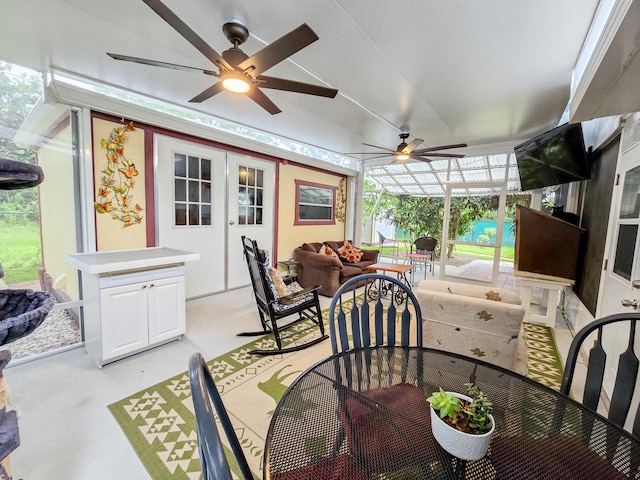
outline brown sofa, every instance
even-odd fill
[[[305,288],[316,285],[320,285],[319,294],[326,296],[332,296],[344,282],[353,277],[367,272],[367,267],[377,262],[380,250],[362,249],[364,255],[359,263],[351,263],[318,253],[324,243],[337,252],[338,248],[343,247],[344,241],[328,241],[320,243],[305,243],[294,250],[296,261],[300,263],[297,268],[298,282]]]

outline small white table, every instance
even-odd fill
[[[524,321],[531,323],[538,323],[553,328],[556,321],[556,310],[558,303],[558,294],[574,284],[574,282],[569,280],[548,280],[536,278],[530,278],[521,276],[516,274],[521,280],[521,299],[525,309],[525,316]],[[532,288],[539,288],[543,289],[543,304],[546,303],[546,310],[544,315],[532,312],[531,298]]]

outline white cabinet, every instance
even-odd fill
[[[180,339],[185,332],[185,262],[197,260],[200,255],[162,247],[154,247],[145,249],[68,255],[64,258],[82,272],[84,335],[86,352],[99,368],[111,362],[173,340]]]
[[[101,355],[103,363],[181,337],[185,331],[184,286],[184,277],[178,276],[131,284],[100,289],[101,325]]]

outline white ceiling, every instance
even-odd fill
[[[463,153],[509,151],[509,147],[557,125],[569,99],[572,71],[598,4],[598,0],[405,0],[393,3],[387,0],[258,0],[166,0],[166,4],[219,53],[231,46],[220,27],[233,17],[244,21],[252,36],[241,48],[250,55],[304,22],[321,38],[265,74],[325,85],[340,90],[335,100],[285,92],[265,91],[283,111],[273,117],[248,98],[223,93],[192,107],[209,114],[340,153],[370,151],[362,142],[395,148],[403,129],[424,140],[420,148],[463,142],[471,146]],[[0,23],[0,59],[43,71],[54,67],[187,107],[189,99],[210,85],[213,77],[113,60],[106,55],[106,51],[211,69],[210,62],[140,0],[23,0],[16,2],[3,1]]]
[[[392,157],[366,161],[367,175],[392,192],[419,195],[442,195],[447,181],[508,182],[509,191],[519,188],[512,147],[559,124],[572,94],[569,119],[579,121],[640,110],[640,0],[401,0],[294,0],[163,0],[169,8],[220,54],[231,46],[220,28],[229,20],[238,19],[248,27],[252,36],[241,47],[249,56],[304,22],[316,32],[320,39],[264,74],[328,86],[340,90],[335,100],[265,89],[265,93],[283,110],[273,117],[249,99],[224,92],[198,105],[187,101],[217,80],[210,76],[112,60],[106,51],[206,69],[216,68],[141,0],[22,0],[18,2],[0,1],[0,59],[40,71],[67,72],[192,109],[262,131],[339,153],[376,151],[362,142],[395,149],[402,130],[425,140],[418,148],[467,142],[468,148],[447,151],[467,154],[462,160],[391,164]]]

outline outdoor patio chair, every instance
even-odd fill
[[[577,362],[578,362],[582,345],[592,345],[589,351],[585,384],[581,402],[592,411],[597,411],[601,396],[605,374],[611,367],[605,368],[608,356],[610,361],[613,356],[626,347],[618,356],[615,381],[611,395],[608,416],[609,420],[620,427],[625,429],[625,423],[631,423],[630,432],[640,439],[640,411],[636,403],[635,408],[631,409],[639,368],[639,362],[634,352],[637,322],[640,318],[640,313],[622,313],[608,316],[598,319],[582,328],[575,336],[570,346],[561,385],[560,392],[566,395],[570,394]],[[611,352],[610,345],[616,345],[618,352]],[[595,332],[595,339],[591,334]]]
[[[346,395],[340,409],[340,418],[343,426],[335,442],[334,451],[342,451],[342,444],[348,440],[348,451],[366,467],[369,474],[384,471],[389,465],[380,464],[376,449],[391,442],[398,449],[397,464],[390,466],[395,469],[404,467],[403,462],[407,455],[402,454],[403,448],[413,449],[412,445],[405,445],[394,430],[380,430],[376,423],[375,409],[385,405],[390,407],[400,400],[414,412],[425,411],[428,415],[428,409],[424,408],[425,398],[420,389],[411,383],[415,379],[403,378],[401,383],[392,386],[379,384],[371,379],[379,378],[374,374],[368,374],[378,363],[372,360],[370,347],[384,345],[423,346],[422,317],[419,303],[409,287],[401,280],[381,274],[366,274],[345,282],[333,297],[329,311],[329,326],[333,354],[353,349],[357,351],[358,362],[354,365],[335,362],[335,378],[340,379],[338,389],[344,392],[344,386],[370,381],[366,390],[356,395]],[[401,365],[397,365],[398,373],[403,376],[407,370]],[[362,291],[356,286],[361,284],[365,287]]]
[[[249,480],[254,479],[219,393],[205,360],[200,353],[194,353],[189,359],[189,375],[196,425],[199,453],[203,480],[229,480],[233,478],[216,423],[215,416],[217,414],[235,458],[243,480]]]
[[[195,416],[198,445],[203,480],[232,480],[233,476],[216,423],[216,414],[218,418],[237,464],[238,473],[240,480],[251,480],[255,478],[252,473],[214,380],[202,353],[196,352],[189,358],[189,377]],[[323,478],[331,478],[338,472],[356,480],[366,480],[366,476],[354,458],[346,454],[340,454],[333,456],[321,457],[309,466],[272,475],[272,480],[315,480]]]
[[[398,251],[400,245],[398,241],[394,239],[385,237],[380,231],[377,231],[378,236],[379,240],[379,246],[381,250],[385,245],[389,245],[390,244],[392,248],[394,253],[393,255],[394,257],[398,255]]]
[[[396,345],[396,339],[401,346],[422,346],[422,315],[418,301],[409,287],[402,281],[387,275],[372,273],[352,278],[343,284],[333,297],[329,309],[329,327],[333,354],[353,348],[365,348],[375,345]],[[351,294],[344,299],[342,294],[350,290]],[[364,291],[359,291],[356,287],[364,285]],[[397,313],[401,314],[399,323]]]
[[[324,327],[318,294],[319,285],[303,289],[295,282],[285,285],[277,270],[269,267],[266,252],[258,248],[257,243],[246,236],[242,236],[244,254],[248,267],[254,294],[262,328],[261,331],[240,333],[239,336],[255,336],[273,333],[277,348],[269,349],[255,349],[247,353],[266,355],[297,351],[314,345],[328,338],[324,331]],[[315,328],[319,328],[321,334],[310,340],[303,341],[299,340],[304,334]],[[280,326],[279,321],[295,315],[296,319]],[[283,349],[283,340],[290,338],[292,346]],[[288,330],[287,336],[281,336],[281,330]],[[294,328],[303,322],[308,324]]]
[[[423,265],[424,273],[423,278],[426,279],[426,271],[428,266],[433,276],[434,274],[434,269],[433,265],[434,259],[434,254],[437,244],[437,239],[429,236],[424,236],[416,239],[411,246],[410,254],[408,254],[412,267],[411,277],[413,278],[415,267],[419,264]]]

